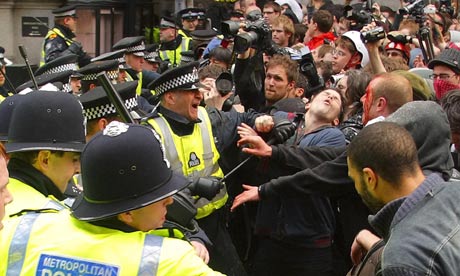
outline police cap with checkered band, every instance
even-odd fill
[[[105,53],[91,59],[91,62],[99,61],[112,60],[117,60],[119,63],[119,69],[125,70],[130,68],[126,63],[125,57],[124,57],[126,50],[127,49],[119,49],[121,50],[117,50],[110,52]]]
[[[15,109],[11,118],[6,149],[8,153],[39,150],[47,150],[62,151],[81,152],[85,144],[85,121],[81,104],[76,97],[68,93],[49,91],[33,91],[23,96],[20,103]]]
[[[74,71],[78,70],[78,56],[74,54],[69,54],[57,58],[45,64],[37,69],[34,74],[36,76],[40,75],[56,73],[68,71]]]
[[[44,86],[45,84],[58,82],[62,84],[64,84],[63,91],[66,92],[71,92],[69,84],[68,86],[69,78],[74,72],[75,71],[68,70],[66,71],[54,73],[44,74],[35,77],[36,82],[39,87]],[[21,91],[28,88],[34,88],[34,84],[31,80],[27,82],[22,84],[17,87],[16,86],[16,91]]]
[[[107,117],[116,115],[117,111],[114,105],[110,101],[106,93],[102,87],[97,87],[83,94],[78,98],[83,106],[83,112],[85,117],[88,121]],[[115,84],[114,87],[120,96],[128,110],[135,119],[140,119],[142,114],[140,114],[136,97],[136,90],[138,82],[136,81],[132,81],[119,84]]]
[[[145,38],[142,36],[138,36],[134,37],[126,37],[118,41],[112,48],[115,50],[125,49],[127,55],[128,54],[133,54],[137,56],[143,57],[144,56],[145,46],[144,42]]]
[[[99,61],[93,62],[79,69],[77,72],[83,75],[82,80],[83,81],[88,81],[92,82],[97,80],[97,74],[101,73],[101,72],[105,71],[110,80],[115,80],[118,78],[119,68],[118,69],[119,62],[116,60],[102,60],[104,61]]]
[[[155,91],[156,95],[160,97],[165,93],[169,91],[182,90],[196,90],[200,88],[199,81],[198,72],[199,66],[199,62],[195,61],[196,62],[191,62],[165,72],[160,77],[149,84],[148,88]]]
[[[191,183],[181,174],[173,172],[168,161],[165,156],[164,148],[157,133],[149,127],[133,124],[129,124],[113,121],[103,131],[98,133],[90,140],[81,155],[81,162],[83,190],[83,195],[76,200],[72,207],[72,215],[81,221],[95,221],[115,216],[118,214],[143,207],[159,201],[173,195]]]

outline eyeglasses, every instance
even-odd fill
[[[333,50],[332,51],[332,55],[337,55],[342,57],[346,56],[346,53],[340,50],[335,49]]]
[[[264,11],[263,14],[269,14],[269,15],[274,13],[274,11]]]
[[[455,74],[451,75],[445,74],[433,74],[429,76],[430,78],[430,79],[434,80],[439,78],[439,79],[443,80],[447,80],[453,77],[454,75],[455,77]]]

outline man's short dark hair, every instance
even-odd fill
[[[31,165],[35,163],[38,157],[38,155],[41,150],[35,150],[35,151],[15,152],[9,154],[10,158],[13,158],[18,159],[25,162],[26,163]],[[54,154],[58,156],[58,157],[62,157],[63,156],[65,152],[63,151],[54,151],[50,150],[51,154]]]
[[[394,123],[388,122],[380,122],[365,127],[352,141],[347,149],[347,156],[357,171],[361,171],[365,168],[370,168],[382,178],[394,185],[398,186],[402,177],[414,174],[418,165],[417,149],[414,140],[408,131],[404,128]]]
[[[326,33],[330,31],[334,22],[332,14],[329,11],[325,10],[320,10],[315,13],[314,13],[312,18],[313,22],[317,24],[319,32]]]
[[[298,79],[299,72],[299,68],[298,63],[290,58],[290,56],[284,55],[275,54],[269,61],[266,65],[266,70],[267,70],[272,67],[277,66],[281,66],[285,69],[287,76],[288,82],[295,81]]]
[[[440,102],[440,104],[443,109],[446,113],[449,121],[451,132],[456,133],[460,133],[460,90],[456,89],[451,91],[443,96]]]
[[[217,79],[220,75],[222,73],[227,71],[226,69],[221,66],[214,64],[210,64],[206,66],[199,69],[201,70],[198,71],[199,79],[201,80],[205,80],[203,79],[210,78]]]

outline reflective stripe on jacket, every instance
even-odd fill
[[[79,221],[71,216],[68,210],[64,210],[58,213],[27,214],[8,222],[2,232],[2,238],[0,242],[0,275],[114,275],[125,276],[139,275],[221,275],[209,269],[195,253],[193,247],[187,242],[176,239],[165,238],[144,232],[137,231],[128,233],[117,230],[96,226],[86,222]]]
[[[57,28],[52,28],[54,29],[49,30],[47,34],[44,39],[44,41],[42,47],[40,63],[40,66],[43,66],[45,63],[45,44],[48,38],[53,34],[55,34],[64,39],[68,47],[69,46],[72,44],[72,40],[68,38]]]
[[[181,52],[185,52],[185,51],[189,50],[189,47],[191,39],[187,37],[182,37],[182,40],[180,45],[174,50],[161,50],[159,51],[160,57],[163,61],[169,61],[170,64],[174,67],[176,67],[180,65],[181,61]]]
[[[201,177],[215,176],[216,177],[223,178],[223,173],[218,164],[220,156],[216,148],[212,132],[211,122],[205,108],[199,106],[198,113],[198,117],[203,122],[194,124],[194,130],[190,135],[178,136],[173,132],[165,118],[161,116],[148,120],[148,123],[158,132],[162,139],[163,144],[165,145],[167,158],[170,162],[172,170],[176,172],[181,173],[194,179]],[[228,198],[228,194],[224,186],[217,195],[210,201],[204,198],[200,198],[195,201],[195,206],[198,212],[196,217],[197,219],[205,217],[209,215],[214,211],[224,206]]]

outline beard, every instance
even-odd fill
[[[375,198],[369,191],[364,181],[361,182],[362,190],[360,196],[365,205],[367,206],[372,213],[372,214],[376,214],[378,211],[384,207],[385,203]]]

